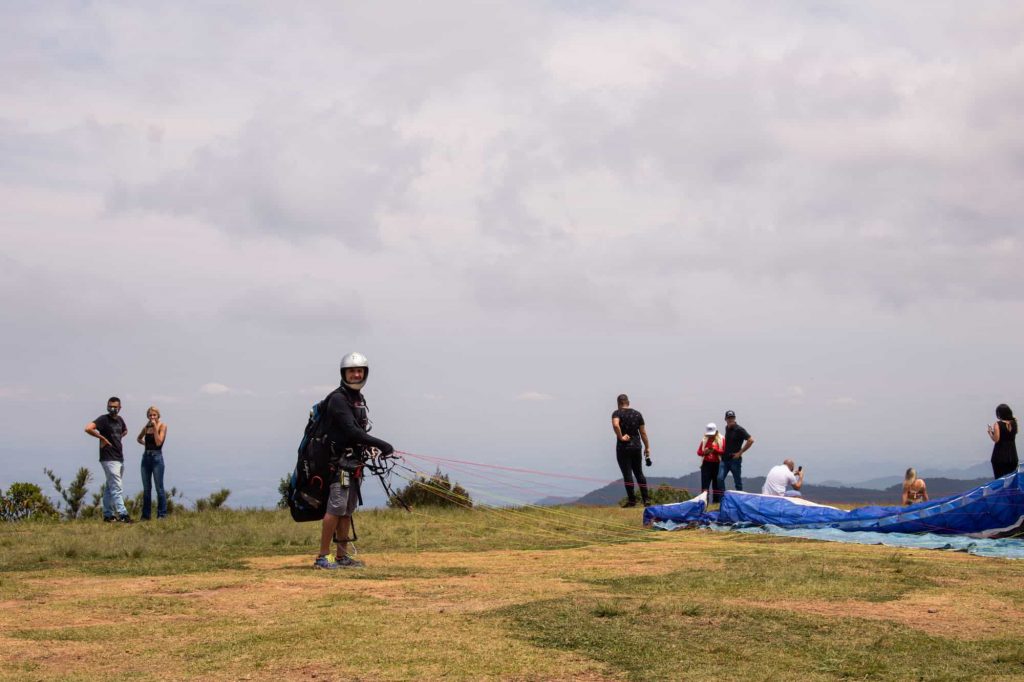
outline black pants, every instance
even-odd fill
[[[710,462],[706,460],[702,462],[700,470],[701,476],[701,491],[712,489],[712,493],[708,503],[716,502],[720,500],[721,496],[721,491],[717,489],[717,480],[719,469],[719,462]]]
[[[643,458],[641,449],[632,449],[628,450],[617,450],[617,460],[623,479],[629,502],[636,503],[635,487],[633,479],[635,475],[636,483],[640,488],[641,497],[645,505],[649,500],[649,496],[646,479],[643,472]]]
[[[1015,459],[1011,460],[1007,459],[1001,459],[997,460],[992,460],[993,476],[997,479],[1016,471],[1018,467],[1018,461]]]

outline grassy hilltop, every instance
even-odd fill
[[[368,511],[357,516],[364,571],[314,572],[310,567],[319,524],[295,524],[285,512],[224,510],[128,527],[97,522],[0,524],[0,678],[5,679],[345,679],[502,679],[669,680],[692,676],[751,680],[914,679],[1019,679],[1024,673],[1024,562],[933,552],[701,531],[667,533],[639,530],[640,511],[609,508],[570,508],[543,510]]]

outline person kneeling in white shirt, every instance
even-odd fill
[[[794,497],[801,497],[800,489],[803,483],[804,475],[802,466],[794,473],[795,463],[790,459],[786,459],[783,463],[772,468],[767,475],[762,490],[762,495]],[[787,490],[787,486],[792,486],[793,490]]]

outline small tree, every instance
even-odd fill
[[[470,494],[458,483],[452,484],[448,475],[443,473],[438,468],[434,474],[429,477],[418,476],[405,487],[389,498],[387,502],[389,507],[401,507],[402,504],[398,497],[410,506],[467,507],[472,507],[473,503]]]
[[[166,494],[167,511],[168,515],[174,514],[184,510],[185,508],[183,504],[177,500],[184,500],[184,494],[175,487],[172,487]]]
[[[290,484],[292,474],[290,471],[286,476],[279,480],[279,484],[277,489],[280,497],[277,503],[277,507],[283,509],[288,507],[288,500]]]
[[[92,479],[92,473],[86,468],[81,466],[72,482],[67,488],[63,487],[61,478],[57,476],[51,469],[44,467],[43,471],[53,483],[55,489],[62,497],[66,506],[64,513],[67,519],[73,520],[79,517],[87,491],[88,484]]]
[[[197,512],[220,509],[229,496],[231,491],[223,487],[222,489],[211,494],[206,498],[197,499],[195,503],[195,508]]]
[[[42,492],[38,485],[30,483],[17,482],[11,484],[6,493],[0,490],[0,519],[7,521],[18,521],[33,518],[59,518],[59,513],[52,503]]]
[[[100,486],[99,492],[94,492],[90,503],[82,508],[80,518],[85,519],[92,519],[98,517],[101,513],[102,499],[106,489],[105,483]]]

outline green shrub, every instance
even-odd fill
[[[280,481],[277,489],[280,497],[277,503],[277,508],[283,509],[288,507],[288,497],[291,477],[293,473],[289,472]]]
[[[4,521],[18,521],[33,518],[59,518],[59,513],[52,503],[42,492],[38,485],[30,483],[17,482],[12,484],[6,492],[0,491],[0,518]]]
[[[168,515],[183,511],[185,511],[185,505],[178,501],[184,499],[184,493],[173,486],[169,491],[166,491],[167,501],[167,511]]]
[[[468,508],[474,505],[468,492],[457,483],[452,484],[447,474],[443,474],[438,467],[434,474],[428,478],[423,476],[418,476],[405,487],[389,498],[387,502],[389,507],[401,507],[403,501],[410,506],[463,507]]]
[[[168,490],[164,489],[167,499],[167,511],[168,515],[185,510],[184,504],[176,500],[182,500],[184,496],[175,486]],[[130,516],[141,516],[143,505],[143,492],[139,491],[133,498],[125,498],[124,502]],[[156,511],[157,499],[155,489],[151,492],[152,498],[152,508],[154,515]]]
[[[651,504],[657,505],[677,503],[690,500],[693,496],[685,489],[675,488],[663,484],[649,491]],[[622,497],[619,502],[620,507],[628,501],[628,497]]]
[[[97,518],[101,515],[102,503],[102,497],[106,488],[105,483],[100,486],[99,492],[93,493],[91,502],[82,508],[80,518],[85,519],[90,519]]]
[[[197,499],[195,503],[195,511],[200,512],[211,510],[220,509],[229,496],[231,491],[223,487],[222,489],[207,496],[209,497]]]

